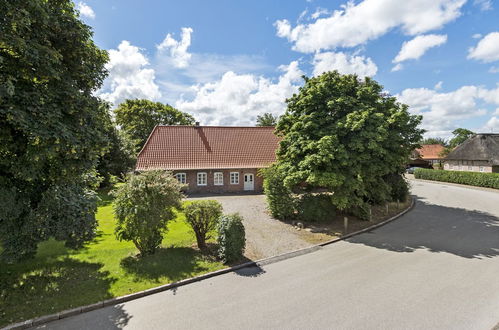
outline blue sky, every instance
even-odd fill
[[[193,115],[205,125],[253,125],[258,114],[269,112],[279,115],[285,111],[285,99],[295,93],[302,84],[301,75],[312,76],[328,70],[371,76],[402,102],[408,104],[412,113],[423,114],[427,136],[449,136],[453,128],[464,127],[482,132],[499,132],[499,4],[491,0],[378,0],[332,1],[307,0],[285,1],[258,0],[250,1],[185,1],[87,0],[83,2],[76,1],[83,20],[94,28],[94,40],[102,48],[110,52],[109,75],[99,95],[115,105],[127,98],[145,98],[165,102]]]

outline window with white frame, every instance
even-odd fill
[[[186,173],[177,173],[173,176],[180,182],[178,183],[185,184],[186,184]]]
[[[197,175],[197,185],[200,186],[206,186],[207,184],[207,173],[205,172],[198,172]]]
[[[239,172],[230,172],[230,184],[239,184]]]
[[[479,169],[480,172],[484,172],[484,167],[482,166],[480,166]]]
[[[223,173],[221,172],[215,172],[214,175],[214,185],[223,185]]]

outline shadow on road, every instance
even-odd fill
[[[399,219],[385,226],[368,233],[352,237],[346,241],[352,243],[365,245],[397,252],[413,252],[418,249],[426,249],[432,252],[445,252],[466,258],[475,258],[479,259],[499,256],[499,217],[482,212],[430,204],[417,197],[417,203],[414,209]]]

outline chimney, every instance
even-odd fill
[[[200,122],[195,122],[195,126],[198,127],[200,126]]]

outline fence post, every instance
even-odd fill
[[[346,235],[348,231],[348,217],[344,217],[344,235]]]
[[[388,215],[389,211],[389,205],[390,204],[386,203],[386,215]]]
[[[372,222],[372,208],[370,204],[369,207],[369,221]]]

